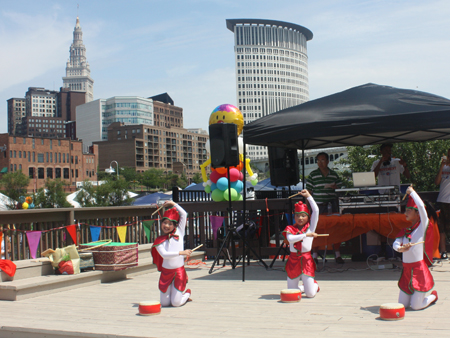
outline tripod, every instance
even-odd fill
[[[241,240],[244,242],[244,248],[250,249],[260,262],[265,266],[266,270],[269,269],[267,265],[262,259],[254,250],[248,242],[245,233],[246,229],[245,228],[245,212],[244,214],[244,224],[243,228],[244,232],[244,237],[241,236],[237,230],[237,226],[228,226],[225,237],[213,263],[208,273],[211,274],[213,270],[215,265],[219,261],[220,255],[224,250],[224,248],[228,248],[231,242],[232,253],[232,257],[229,256],[228,252],[227,253],[228,255],[225,255],[224,266],[227,258],[228,259],[233,269],[236,267],[236,249],[233,242],[233,236],[237,236]],[[232,207],[231,190],[231,186],[230,179],[228,179],[228,203],[229,201],[228,207],[229,221],[231,224],[232,218]],[[245,265],[245,257],[247,254],[247,250],[244,249],[243,256],[243,265]],[[228,178],[230,177],[229,172],[229,167],[227,167]]]
[[[227,248],[231,245],[232,257],[229,256],[228,251],[225,256],[224,261],[224,266],[227,258],[233,269],[236,267],[239,262],[236,262],[236,249],[234,245],[233,240],[237,238],[245,243],[244,247],[248,249],[243,251],[243,264],[245,264],[245,257],[248,256],[247,250],[251,250],[251,251],[255,256],[258,260],[258,261],[262,263],[267,271],[268,267],[267,265],[252,247],[248,241],[245,235],[245,225],[243,226],[244,236],[243,238],[238,230],[237,226],[229,227],[228,228],[224,239],[216,257],[209,271],[210,275],[213,270],[215,265],[218,261],[222,252],[224,252],[224,249]]]

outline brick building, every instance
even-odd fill
[[[86,179],[93,181],[97,181],[98,147],[94,145],[89,153],[82,153],[82,142],[69,139],[36,138],[11,136],[7,134],[0,134],[0,164],[1,172],[10,172],[21,171],[30,177],[30,183],[28,187],[28,192],[32,192],[44,187],[47,178],[52,179],[59,178],[70,184],[66,187],[66,191],[76,191],[76,182],[84,181]]]
[[[138,172],[143,172],[151,168],[163,169],[166,172],[173,172],[179,174],[183,171],[189,179],[196,173],[200,173],[200,165],[206,161],[209,155],[207,152],[205,144],[209,138],[208,134],[194,133],[182,128],[144,125],[126,125],[122,123],[114,122],[108,128],[108,141],[96,142],[94,144],[98,145],[99,153],[99,170],[104,170],[110,167],[111,161],[117,161],[121,167],[129,167],[133,168]]]

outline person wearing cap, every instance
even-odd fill
[[[434,286],[434,280],[424,259],[424,245],[419,242],[425,241],[425,234],[429,221],[424,203],[411,186],[406,191],[409,197],[405,212],[406,221],[411,222],[411,226],[399,232],[393,245],[393,249],[403,254],[403,267],[401,276],[398,285],[400,289],[399,298],[398,302],[404,305],[406,309],[409,305],[413,310],[420,310],[436,302],[438,299],[437,291],[434,290],[430,295],[426,296],[426,292],[430,291]],[[419,243],[415,245],[412,244]]]
[[[184,266],[184,256],[190,257],[192,250],[184,250],[184,245],[183,240],[185,233],[187,214],[184,209],[172,201],[168,201],[163,205],[169,209],[165,211],[162,219],[161,228],[162,235],[156,238],[154,242],[151,250],[153,262],[161,273],[159,284],[161,306],[172,306],[177,307],[183,305],[190,300],[191,290],[186,288],[188,278]]]
[[[435,184],[439,186],[439,194],[436,201],[440,204],[440,211],[438,224],[440,236],[439,248],[441,260],[448,260],[448,257],[446,247],[446,234],[448,227],[450,223],[450,150],[449,148],[447,155],[442,157],[440,167],[437,175],[435,179]]]
[[[316,264],[311,255],[311,250],[313,239],[317,237],[315,230],[318,222],[319,214],[319,208],[308,190],[304,189],[300,193],[310,204],[312,211],[310,212],[306,204],[299,202],[295,204],[295,224],[287,226],[283,232],[284,238],[289,242],[290,254],[286,263],[285,268],[287,275],[287,285],[288,289],[300,289],[302,293],[304,292],[306,297],[314,297],[320,289],[315,279]],[[303,285],[298,285],[301,277]]]

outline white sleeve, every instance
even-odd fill
[[[395,251],[399,251],[398,250],[402,245],[402,243],[401,238],[397,238],[394,242],[393,244],[393,248]]]
[[[156,248],[159,253],[164,259],[178,257],[179,255],[180,257],[179,252],[172,251],[172,252],[167,251],[162,244],[160,246],[159,244]]]
[[[305,238],[306,238],[306,234],[292,235],[294,234],[288,233],[287,234],[287,239],[290,244],[292,244],[301,241]]]
[[[311,232],[315,232],[315,228],[316,229],[319,217],[319,210],[318,206],[312,196],[311,196],[307,199],[310,205],[312,210],[311,211],[310,226],[310,230]]]
[[[371,171],[374,171],[375,167],[379,164],[377,163],[381,160],[378,160],[374,161],[374,163],[372,165]]]
[[[183,237],[185,233],[186,222],[187,220],[187,214],[185,210],[178,204],[175,204],[175,207],[179,213],[180,217],[178,225],[178,227]]]
[[[428,225],[428,218],[424,203],[421,199],[417,193],[418,192],[413,191],[410,195],[412,197],[418,208],[419,213],[420,217],[420,224],[419,226],[420,230],[417,230],[422,234],[424,234],[426,230],[426,226]]]

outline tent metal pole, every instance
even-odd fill
[[[305,166],[304,149],[304,141],[302,138],[302,187],[305,188],[304,181],[305,183]]]
[[[247,186],[246,169],[246,146],[245,137],[243,137],[243,181],[244,185],[243,200],[243,223],[244,227],[243,236],[244,240],[243,241],[243,264],[242,275],[242,279],[243,283],[245,281],[246,249],[246,231],[245,227],[247,214],[246,209]]]

